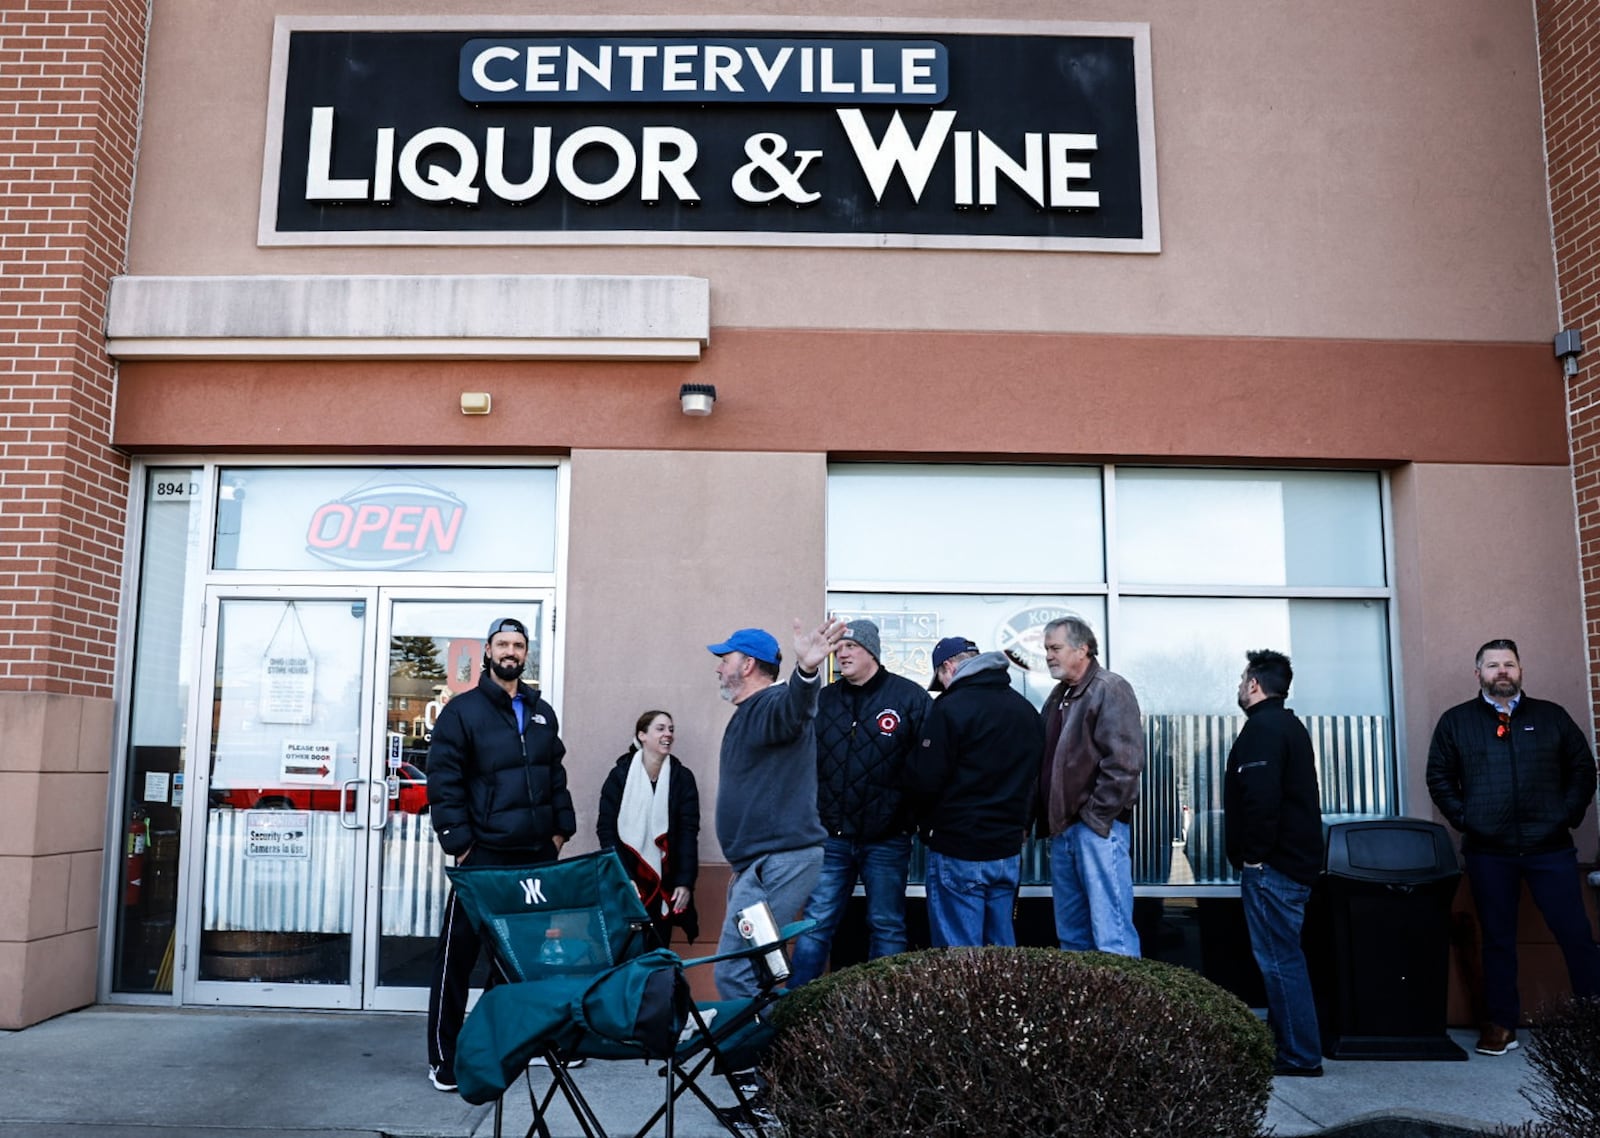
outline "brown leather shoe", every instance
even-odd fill
[[[1517,1040],[1515,1031],[1490,1023],[1483,1026],[1475,1048],[1477,1052],[1484,1055],[1497,1056],[1503,1055],[1519,1046]]]

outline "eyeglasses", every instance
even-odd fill
[[[1496,733],[1496,738],[1504,738],[1510,733],[1509,720],[1509,713],[1503,712],[1497,712],[1498,723]]]

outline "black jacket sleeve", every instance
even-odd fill
[[[602,786],[597,813],[596,832],[601,850],[615,849],[618,843],[617,824],[629,766],[619,762],[610,773]]]
[[[427,759],[427,791],[431,823],[444,853],[458,857],[468,850],[476,840],[471,824],[467,796],[469,754],[470,747],[462,717],[453,701],[443,708],[435,724]]]
[[[1596,771],[1595,760],[1586,737],[1570,716],[1562,710],[1560,732],[1562,761],[1564,769],[1564,803],[1567,815],[1567,829],[1576,829],[1581,824],[1596,791]]]
[[[936,701],[926,715],[919,741],[906,763],[906,782],[920,826],[924,824],[929,808],[938,797],[947,780],[949,770],[954,757],[950,752],[957,743],[949,730],[943,710]]]
[[[1429,749],[1426,767],[1426,782],[1431,799],[1448,823],[1459,832],[1464,832],[1465,806],[1461,784],[1461,756],[1459,746],[1451,728],[1451,718],[1448,714],[1440,718],[1433,734]]]
[[[1238,867],[1266,862],[1274,851],[1280,828],[1279,817],[1283,793],[1283,741],[1264,724],[1249,723],[1237,742],[1232,759],[1233,793],[1226,815],[1228,857]]]

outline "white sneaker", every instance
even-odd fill
[[[455,1092],[458,1088],[458,1084],[454,1077],[452,1072],[448,1072],[441,1066],[430,1066],[428,1074],[429,1080],[435,1089],[444,1092]]]

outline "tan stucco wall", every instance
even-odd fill
[[[112,702],[44,693],[0,692],[0,865],[0,1029],[20,1028],[94,1000],[113,707]]]
[[[1401,636],[1405,754],[1405,804],[1408,815],[1438,819],[1427,793],[1424,777],[1428,745],[1436,720],[1446,708],[1475,696],[1474,656],[1479,645],[1498,636],[1518,641],[1528,693],[1561,703],[1592,739],[1571,480],[1565,468],[1420,464],[1401,468],[1393,478],[1395,556],[1398,564],[1396,610]],[[1578,836],[1580,858],[1595,853],[1595,817],[1592,812]]]
[[[129,270],[138,274],[455,272],[689,274],[711,279],[713,322],[720,326],[955,329],[1549,342],[1556,320],[1531,6],[1495,0],[1354,0],[1336,5],[1151,0],[1134,11],[1083,2],[910,0],[861,6],[776,0],[761,12],[777,18],[911,16],[933,25],[960,18],[1058,21],[1133,18],[1150,23],[1163,251],[1159,255],[705,248],[261,249],[255,245],[274,15],[329,13],[324,3],[280,0],[155,0]],[[352,0],[338,9],[349,16],[439,17],[438,3]],[[701,0],[653,7],[727,26],[751,9],[735,0]],[[592,16],[636,14],[633,0],[598,0],[571,8],[574,30]],[[512,0],[484,0],[469,9],[486,26],[530,10]]]
[[[646,708],[663,708],[673,714],[678,737],[673,749],[695,774],[702,802],[701,859],[722,862],[714,825],[719,739],[733,708],[720,699],[707,646],[743,626],[764,626],[788,646],[793,617],[820,620],[825,599],[824,550],[826,470],[823,454],[697,453],[585,450],[572,454],[572,528],[567,593],[563,735],[570,750],[566,763],[580,827],[573,849],[592,849],[598,792],[615,759],[631,742],[633,722]],[[703,877],[701,909],[722,907]],[[783,675],[787,677],[792,650],[786,647]]]

